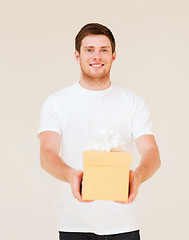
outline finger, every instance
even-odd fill
[[[94,202],[94,200],[82,200],[82,202],[88,202],[86,203]]]
[[[138,190],[135,184],[133,183],[131,183],[130,187],[130,191],[127,202],[128,203],[134,202],[133,201],[135,198],[138,192]]]
[[[128,202],[126,201],[114,201],[114,202],[122,204],[126,204]]]
[[[78,176],[81,181],[83,180],[83,171],[78,170],[80,171],[78,171]]]
[[[138,188],[137,188],[134,176],[134,174],[131,170],[130,180],[129,187],[129,194],[127,202],[128,203],[134,202],[133,201],[135,198],[137,194],[138,190]]]
[[[82,201],[82,198],[80,190],[80,184],[77,190],[77,197],[78,201]]]
[[[129,172],[129,177],[130,179],[133,175],[133,171],[131,169]]]
[[[74,195],[75,195],[75,197],[78,201],[82,202],[82,198],[79,192],[77,190]]]
[[[136,196],[136,194],[134,193],[130,195],[127,201],[127,203],[132,203]]]
[[[77,189],[73,189],[72,194],[73,192],[73,197],[79,201],[82,201],[82,199],[80,195],[80,194]]]
[[[72,191],[74,198],[78,200],[78,201],[82,201],[82,198],[80,192],[80,184],[78,181],[74,187],[73,186],[73,191]]]

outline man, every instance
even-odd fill
[[[40,155],[42,168],[55,177],[60,180],[59,202],[58,207],[58,228],[60,239],[76,239],[80,240],[91,239],[136,240],[140,239],[137,217],[137,205],[136,196],[140,185],[146,180],[151,177],[160,166],[160,161],[158,148],[151,130],[151,123],[149,119],[149,111],[145,104],[144,100],[130,91],[115,84],[110,81],[110,72],[112,64],[115,60],[116,56],[115,45],[115,40],[111,31],[106,27],[100,24],[95,23],[91,23],[84,26],[77,35],[75,39],[75,56],[81,68],[81,76],[79,81],[58,91],[47,98],[42,109],[39,133],[40,141]],[[99,201],[83,201],[80,189],[83,174],[82,153],[87,147],[91,138],[100,130],[106,128],[113,128],[117,131],[122,134],[126,142],[125,151],[132,152],[132,147],[134,140],[141,155],[141,160],[140,164],[135,171],[130,171],[130,194],[127,202]],[[59,156],[60,149],[62,154]]]

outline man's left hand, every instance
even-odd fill
[[[141,183],[141,180],[139,174],[138,174],[135,172],[131,170],[130,169],[129,180],[129,193],[128,200],[124,202],[122,201],[115,201],[115,202],[124,204],[128,203],[132,203],[134,200],[138,192],[139,187]]]

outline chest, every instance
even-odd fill
[[[83,99],[68,104],[68,107],[62,111],[61,116],[61,120],[62,132],[66,134],[69,130],[69,133],[82,136],[84,134],[88,134],[89,138],[93,136],[99,129],[108,128],[113,128],[122,134],[127,139],[131,137],[131,118],[130,109],[128,105],[123,101],[119,98],[110,99],[104,98],[94,98],[89,100]]]

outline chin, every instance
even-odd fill
[[[89,78],[94,79],[105,78],[109,75],[110,71],[108,72],[94,73],[87,72],[83,72],[83,76],[85,76]]]

